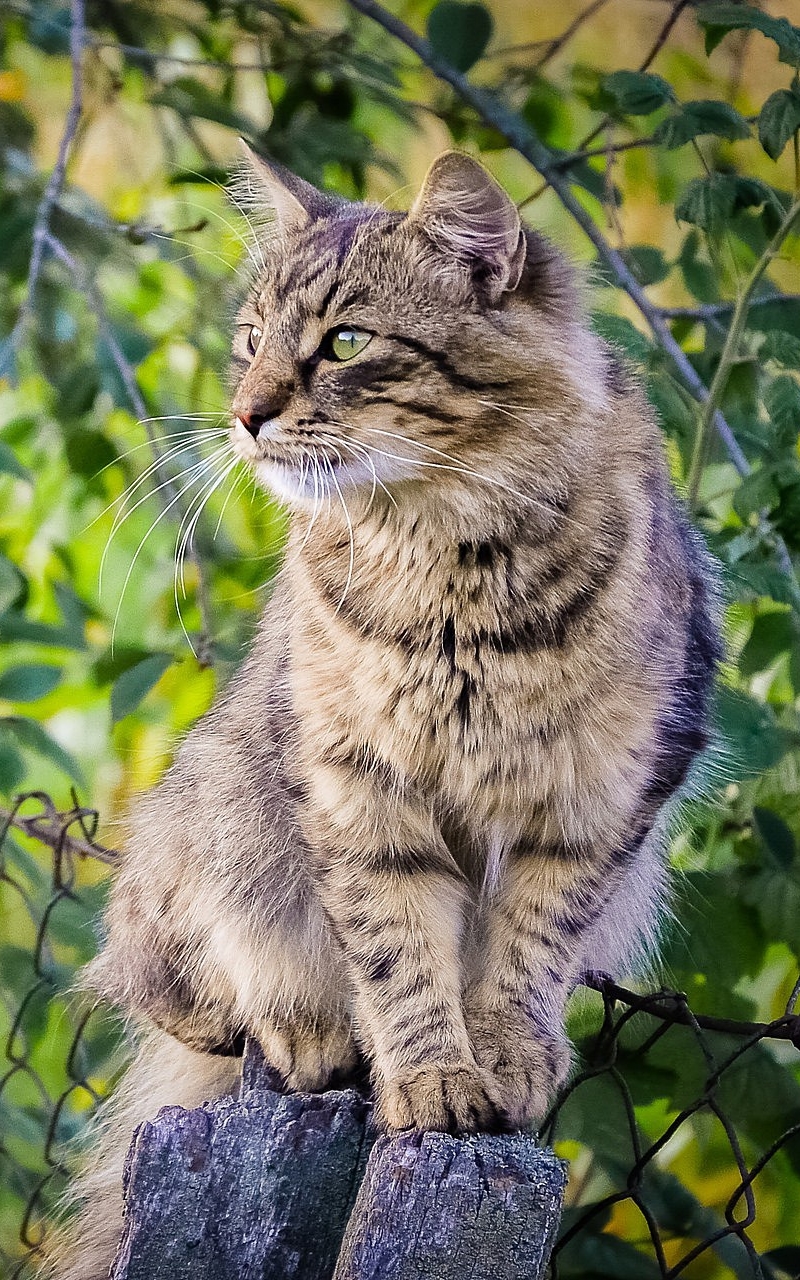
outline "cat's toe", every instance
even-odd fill
[[[563,1038],[527,1020],[518,1022],[493,1016],[471,1020],[470,1037],[476,1060],[492,1079],[508,1129],[516,1129],[539,1124],[553,1103],[559,1087],[568,1075],[571,1063],[569,1046]]]
[[[358,1050],[348,1027],[340,1025],[321,1025],[317,1023],[288,1023],[261,1028],[258,1037],[266,1061],[280,1077],[287,1091],[298,1092],[318,1092],[347,1079],[356,1072],[359,1061]]]
[[[503,1128],[503,1119],[491,1079],[473,1063],[427,1063],[403,1075],[386,1080],[378,1089],[378,1122],[384,1128],[391,1130],[432,1130],[454,1133],[464,1133]]]

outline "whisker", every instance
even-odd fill
[[[234,459],[205,488],[201,495],[201,500],[197,506],[197,510],[187,528],[181,547],[174,577],[173,591],[178,618],[185,637],[195,657],[197,654],[183,619],[177,592],[177,570],[180,565],[181,590],[185,601],[186,597],[184,570],[187,549],[191,546],[192,537],[205,505],[212,495],[228,476],[238,460]]]
[[[352,523],[349,511],[334,471],[333,466],[329,463],[331,479],[335,487],[340,500],[347,525],[349,537],[349,560],[347,577],[342,595],[336,609],[337,613],[342,608],[349,590],[352,580],[354,564],[354,536]]]
[[[116,514],[101,558],[98,581],[98,590],[102,593],[102,582],[105,563],[114,537],[125,521],[141,506],[164,489],[179,483],[180,479],[187,476],[192,476],[192,483],[219,458],[230,449],[230,444],[225,444],[218,449],[208,458],[202,459],[185,470],[177,477],[168,477],[129,507],[122,507]],[[155,463],[137,480],[127,493],[128,498],[145,481],[155,468]]]
[[[196,475],[174,495],[158,514],[139,543],[128,568],[123,584],[112,626],[111,645],[111,651],[113,655],[117,627],[126,591],[140,554],[146,542],[154,530],[188,491],[199,477]]]
[[[198,439],[198,433],[193,432],[184,440],[178,441],[173,448],[166,451],[152,462],[148,466],[123,492],[115,498],[85,527],[84,532],[93,527],[99,520],[116,506],[125,503],[149,476],[163,465],[174,459],[174,457],[187,449],[190,440],[196,440],[201,444],[206,443],[220,435],[227,436],[227,431],[221,431],[206,439]],[[96,473],[97,476],[102,475],[104,471],[129,454],[141,448],[149,448],[149,442],[144,442],[123,454]]]

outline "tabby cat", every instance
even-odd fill
[[[107,941],[88,978],[93,987],[150,1027],[120,1095],[112,1136],[87,1188],[94,1228],[58,1273],[73,1280],[105,1277],[119,1224],[119,1173],[132,1125],[167,1102],[189,1105],[234,1086],[243,1032],[254,1034],[287,1089],[320,1090],[369,1063],[379,1123],[389,1129],[504,1130],[537,1122],[570,1065],[563,1023],[565,1001],[585,970],[617,971],[656,926],[663,885],[663,814],[706,741],[709,692],[719,648],[707,558],[670,486],[655,418],[633,376],[587,325],[573,271],[541,235],[521,227],[516,207],[477,162],[456,152],[438,158],[408,214],[337,200],[249,152],[248,185],[273,222],[258,244],[259,266],[237,321],[233,352],[232,443],[260,481],[286,501],[293,515],[285,565],[242,671],[187,739],[163,782],[139,807],[107,916]],[[101,1188],[117,1208],[97,1209]]]

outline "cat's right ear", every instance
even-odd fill
[[[408,216],[409,223],[418,226],[443,253],[468,266],[491,302],[496,305],[504,293],[517,288],[525,263],[526,243],[517,209],[507,194],[480,164],[464,153],[450,151],[439,156],[432,164]]]
[[[341,202],[322,192],[275,161],[267,160],[255,151],[244,139],[239,139],[244,159],[244,163],[232,184],[234,199],[249,210],[260,212],[271,211],[281,232],[298,231],[310,223],[335,213]]]

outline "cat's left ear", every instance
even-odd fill
[[[480,164],[465,154],[452,151],[439,156],[431,166],[409,214],[409,221],[418,225],[440,250],[471,266],[474,279],[479,282],[492,303],[496,304],[504,292],[515,289],[521,277],[526,255],[526,243],[517,209],[506,193]]]
[[[243,203],[253,206],[257,210],[272,210],[281,232],[299,230],[309,223],[334,214],[341,206],[341,201],[322,192],[275,161],[267,160],[256,152],[244,139],[239,139],[245,162],[244,174],[246,181],[235,181],[232,185],[234,196],[243,197]]]

